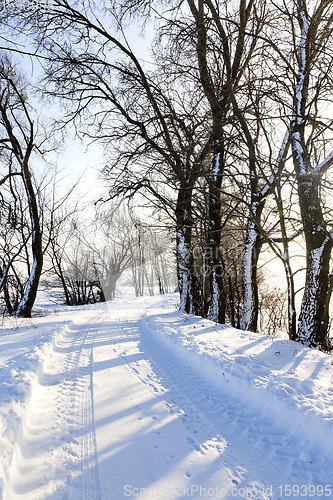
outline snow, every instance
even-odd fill
[[[212,274],[212,281],[211,300],[208,318],[213,321],[218,321],[219,315],[219,293],[218,286],[216,278],[216,270],[214,266],[213,266],[211,270]]]
[[[38,309],[40,315],[29,319],[5,319],[0,337],[0,495],[4,500],[73,499],[113,499],[131,498],[172,500],[179,498],[282,498],[289,484],[309,494],[291,496],[320,498],[321,487],[331,492],[333,460],[333,412],[332,357],[294,342],[238,330],[178,311],[176,294],[162,297],[123,298],[104,304],[72,308],[48,304]]]
[[[301,21],[301,32],[298,50],[299,56],[299,64],[295,94],[295,101],[292,120],[293,124],[293,128],[297,125],[302,125],[304,118],[302,111],[302,104],[304,88],[304,84],[307,70],[307,55],[306,50],[308,42],[309,23],[303,2],[299,2],[298,9],[299,7],[299,14]],[[299,132],[294,130],[292,134],[292,147],[296,156],[301,174],[306,174],[307,170],[307,166],[303,158],[303,154],[304,154],[302,142]]]
[[[243,275],[244,297],[243,309],[241,319],[241,328],[246,329],[249,327],[253,313],[253,294],[252,271],[252,255],[254,251],[254,247],[258,236],[257,232],[255,228],[255,224],[253,217],[257,212],[257,203],[253,202],[248,221],[247,234],[243,262]]]
[[[317,166],[314,170],[316,171],[314,172],[322,173],[326,171],[331,165],[333,161],[333,151],[331,152],[330,152],[328,156],[319,164]]]
[[[211,172],[210,177],[213,182],[216,182],[220,169],[220,161],[221,153],[219,152],[214,158],[214,165]]]
[[[36,258],[34,258],[32,266],[28,280],[25,289],[24,293],[21,299],[17,309],[17,315],[19,315],[22,310],[25,306],[29,296],[31,289],[34,284],[36,280],[36,275],[38,268],[38,263]]]
[[[305,175],[307,171],[307,167],[305,162],[303,158],[304,149],[303,148],[301,138],[299,132],[293,132],[292,137],[292,147],[296,156],[299,168],[301,174]]]
[[[311,249],[310,254],[307,275],[308,273],[308,277],[302,301],[301,316],[302,319],[301,324],[301,340],[305,343],[311,341],[311,336],[313,331],[314,319],[316,312],[316,302],[315,298],[321,286],[320,274],[322,268],[321,263],[325,246],[329,242],[328,237],[323,242],[321,246],[315,249]]]

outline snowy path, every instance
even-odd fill
[[[133,498],[173,500],[179,498],[284,498],[280,486],[293,485],[304,490],[294,489],[293,497],[318,498],[330,496],[320,492],[332,483],[332,454],[323,454],[323,447],[302,439],[302,433],[287,432],[297,414],[290,413],[290,421],[277,422],[273,415],[264,414],[262,405],[248,405],[235,385],[215,383],[221,375],[212,364],[204,377],[204,371],[196,370],[189,358],[155,332],[159,325],[153,322],[173,303],[157,298],[138,301],[100,306],[62,313],[62,320],[55,334],[44,335],[38,347],[9,360],[3,369],[16,379],[16,386],[22,384],[27,388],[25,397],[10,399],[0,407],[0,450],[4,450],[2,489],[4,500],[24,499],[119,500],[123,498]],[[323,378],[324,388],[321,399],[326,403],[332,400],[331,379]],[[318,352],[317,369],[327,369],[326,359]],[[195,318],[191,329],[208,326],[209,322]],[[51,324],[43,325],[42,319],[38,328],[52,331]],[[20,366],[25,366],[25,371],[17,375]],[[323,427],[331,417],[327,412]]]
[[[230,487],[236,483],[233,473],[219,461],[220,453],[225,447],[223,440],[216,436],[216,432],[190,399],[186,395],[187,378],[179,389],[179,382],[173,386],[174,378],[164,377],[166,371],[175,369],[175,365],[166,357],[160,355],[157,347],[147,341],[144,328],[140,327],[139,314],[115,324],[113,331],[108,328],[108,339],[106,343],[95,347],[95,359],[104,364],[103,370],[109,371],[110,386],[103,388],[106,374],[95,370],[95,411],[103,425],[97,424],[97,439],[99,454],[99,464],[102,489],[102,498],[108,498],[121,499],[133,493],[132,499],[141,489],[146,491],[140,498],[162,498],[167,499],[180,498],[193,481],[207,488],[213,484]],[[110,343],[110,332],[113,339]]]
[[[100,499],[96,454],[96,446],[92,405],[92,351],[95,332],[87,323],[80,324],[68,323],[54,338],[53,342],[42,347],[41,361],[36,371],[36,375],[32,381],[30,397],[26,411],[26,418],[22,423],[21,441],[15,444],[9,475],[10,492],[4,497],[13,498],[96,499]]]

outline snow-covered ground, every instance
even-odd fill
[[[50,305],[37,309],[40,315],[30,319],[5,320],[0,337],[0,496],[5,500],[70,499],[74,500],[89,499],[117,500],[128,498],[173,500],[179,498],[328,498],[333,496],[333,410],[332,357],[285,340],[243,332],[196,317],[185,316],[177,311],[177,296],[170,296],[136,299],[119,299],[111,303],[75,308]]]

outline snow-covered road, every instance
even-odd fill
[[[132,498],[173,500],[179,498],[320,498],[333,496],[333,398],[331,357],[288,342],[240,332],[230,328],[216,327],[208,320],[186,317],[175,310],[175,296],[126,301],[75,309],[64,308],[61,312],[27,322],[19,319],[15,329],[6,329],[0,337],[0,453],[3,458],[0,468],[0,488],[4,500],[73,499],[116,500]]]

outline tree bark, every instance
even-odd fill
[[[30,217],[32,228],[32,247],[33,262],[28,281],[26,285],[25,290],[16,311],[16,315],[20,317],[31,317],[31,313],[36,297],[40,278],[43,266],[42,232],[40,225],[40,220],[36,196],[32,182],[27,159],[25,159],[22,164],[22,175],[28,200]]]
[[[225,313],[226,309],[225,298],[225,293],[223,279],[223,268],[220,257],[221,225],[221,190],[224,162],[223,139],[214,142],[214,146],[211,172],[209,178],[208,224],[207,253],[207,269],[210,279],[210,304],[208,316],[209,319],[218,323],[225,323]]]
[[[307,103],[309,96],[309,87],[310,75],[318,52],[322,47],[316,47],[315,42],[319,25],[317,18],[326,6],[327,2],[322,1],[312,19],[310,18],[304,1],[299,1],[297,6],[300,30],[300,38],[298,48],[298,66],[297,79],[294,91],[293,114],[291,122],[291,139],[293,163],[296,176],[299,202],[306,246],[306,276],[305,285],[298,325],[297,340],[312,347],[319,346],[324,349],[328,349],[329,343],[328,325],[329,321],[329,310],[326,306],[330,293],[329,266],[333,242],[331,234],[327,230],[319,192],[322,172],[318,165],[314,168],[311,161],[306,139],[306,127],[309,119]]]
[[[179,189],[176,208],[177,240],[176,239],[177,249],[177,271],[180,296],[180,310],[189,313],[199,315],[201,311],[201,299],[199,282],[195,274],[193,253],[192,248],[192,229],[193,223],[191,214],[191,210],[193,186],[190,184],[183,184]]]
[[[298,173],[297,177],[298,185],[298,192],[306,246],[306,276],[305,285],[298,325],[297,340],[312,347],[317,346],[327,349],[329,342],[328,334],[329,316],[329,308],[325,307],[330,291],[330,282],[329,277],[330,267],[330,260],[333,242],[327,230],[322,211],[318,189],[319,185],[319,176]],[[299,173],[298,155],[294,153],[294,165]]]
[[[257,331],[258,321],[258,317],[259,299],[258,294],[257,267],[259,256],[263,241],[260,235],[258,224],[260,220],[262,211],[264,207],[265,200],[253,200],[251,206],[247,225],[244,256],[243,259],[243,306],[240,321],[240,328],[244,330]]]

